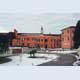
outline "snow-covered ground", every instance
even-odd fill
[[[0,66],[33,66],[41,64],[52,60],[53,59],[55,60],[59,57],[55,54],[36,54],[36,57],[39,57],[37,58],[29,58],[30,55],[28,54],[22,54],[24,55],[20,54],[22,55],[7,57],[13,60],[11,61],[6,63],[0,64]]]
[[[0,66],[35,66],[35,65],[38,65],[50,61],[54,59],[54,60],[57,60],[57,58],[59,57],[58,55],[54,54],[54,53],[63,53],[64,54],[76,53],[77,51],[76,50],[67,50],[67,51],[61,51],[59,50],[59,51],[48,51],[47,49],[45,52],[43,51],[42,52],[40,51],[40,53],[37,53],[35,54],[37,58],[29,58],[30,56],[29,54],[21,54],[21,55],[17,55],[17,56],[11,56],[7,58],[11,59],[12,61],[1,64],[0,64]],[[53,53],[53,54],[46,54],[46,53]],[[40,54],[40,53],[42,53]]]
[[[74,50],[69,50],[65,51],[52,51],[49,53],[61,53],[65,54],[76,53],[78,51]]]

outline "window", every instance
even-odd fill
[[[48,39],[45,39],[45,42],[48,42]]]
[[[69,33],[69,30],[67,30],[67,33]]]
[[[26,38],[21,38],[22,41],[26,40],[24,39]]]
[[[22,43],[22,47],[24,47],[24,43]]]
[[[38,38],[32,38],[33,41],[40,42],[40,39]]]
[[[30,39],[31,38],[27,38],[28,42]]]
[[[20,44],[20,42],[18,40],[17,43],[18,47]]]
[[[61,40],[58,41],[61,42]]]
[[[17,40],[20,40],[20,38],[17,38]]]
[[[68,39],[69,41],[69,36]]]
[[[40,42],[40,39],[37,39],[38,42]]]
[[[32,38],[32,41],[35,41],[35,38]]]
[[[30,43],[27,43],[27,47],[30,47]]]
[[[72,33],[76,32],[74,31],[76,30],[72,30]]]
[[[51,42],[53,42],[53,39],[51,39]]]
[[[64,31],[62,31],[62,34],[64,34]]]
[[[43,42],[43,39],[41,39],[41,42]]]
[[[49,45],[45,44],[45,48],[48,48],[48,46]]]

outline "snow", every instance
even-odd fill
[[[38,58],[29,58],[30,56],[30,54],[22,54],[15,56],[13,56],[7,57],[12,60],[12,61],[1,64],[0,65],[1,66],[35,66],[43,63],[48,62],[52,60],[56,61],[59,56],[57,54],[58,53],[68,54],[78,52],[75,50],[69,50],[65,51],[67,50],[63,51],[58,50],[60,51],[49,51],[47,50],[46,52],[42,51],[39,52],[34,55]],[[47,52],[48,54],[46,54]],[[55,52],[56,54],[54,54]],[[50,53],[51,54],[49,54],[49,53]]]
[[[29,58],[29,54],[20,54],[22,55],[7,57],[13,60],[11,61],[6,63],[0,64],[0,66],[35,66],[52,60],[54,59],[55,60],[59,57],[55,54],[37,54],[35,55],[39,58]]]
[[[76,66],[80,65],[80,61],[78,60],[72,64],[74,65],[72,66]]]
[[[74,50],[71,50],[67,51],[52,51],[49,53],[60,53],[67,54],[74,53],[78,52]]]

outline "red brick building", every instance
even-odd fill
[[[75,29],[75,26],[71,26],[66,28],[65,28],[60,31],[62,31],[61,38],[61,48],[64,48],[69,49],[73,48],[74,44],[73,38]]]
[[[16,36],[16,38],[12,40],[12,46],[17,47],[21,47],[21,46],[33,48],[33,47],[46,48],[60,48],[69,49],[73,48],[74,44],[73,39],[75,28],[75,26],[72,26],[65,28],[61,30],[63,32],[60,34],[44,34],[42,26],[41,29],[41,33],[18,33],[16,29],[14,29],[14,33]]]
[[[12,46],[19,46],[32,47],[30,48],[34,47],[45,48],[60,48],[61,46],[61,35],[55,35],[57,34],[51,35],[53,34],[48,34],[34,33],[17,33],[17,38],[13,40],[12,44],[14,45]]]

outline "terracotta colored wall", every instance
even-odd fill
[[[73,39],[75,28],[76,27],[71,26],[73,27],[70,27],[63,29],[61,35],[55,35],[57,34],[49,35],[42,35],[42,34],[38,36],[36,35],[37,36],[29,35],[25,34],[25,35],[17,33],[17,32],[14,28],[14,32],[16,36],[16,37],[17,38],[13,39],[12,44],[12,46],[18,47],[16,46],[22,46],[31,47],[31,48],[35,46],[35,45],[39,45],[41,49],[42,48],[46,48],[44,47],[51,48],[73,48],[74,44]],[[47,39],[47,41],[44,40]]]
[[[13,43],[13,46],[22,46],[31,47],[35,47],[33,46],[38,44],[40,47],[41,48],[45,48],[46,44],[47,46],[47,48],[73,48],[74,44],[73,39],[75,28],[74,27],[70,27],[62,30],[62,34],[60,35],[54,35],[56,34],[48,36],[46,35],[32,36],[31,34],[30,36],[26,35],[18,35],[16,32],[17,37],[18,38],[14,39],[12,43]],[[49,41],[45,42],[45,40],[46,39]],[[38,41],[34,40],[36,39],[40,41]],[[29,37],[29,41],[28,39]]]
[[[67,28],[69,29],[65,29],[62,31],[61,38],[61,47],[64,48],[73,48],[74,43],[73,40],[73,39],[75,28]]]
[[[29,47],[27,46],[31,47],[35,47],[33,46],[38,44],[40,47],[41,48],[45,48],[45,45],[47,45],[47,48],[58,48],[56,47],[60,48],[61,46],[60,42],[61,44],[60,40],[60,36],[46,36],[42,35],[38,36],[30,36],[24,35],[26,36],[20,35],[18,35],[16,40],[15,38],[12,43],[13,43],[13,46],[22,46],[24,43],[24,46]],[[36,41],[33,39],[36,39],[40,41]],[[45,39],[47,39],[47,42],[45,42]],[[29,37],[29,41],[28,39]],[[55,47],[54,45],[55,43]],[[22,41],[22,39],[23,39],[23,40]]]
[[[53,48],[61,48],[61,35],[59,36],[53,36]]]

